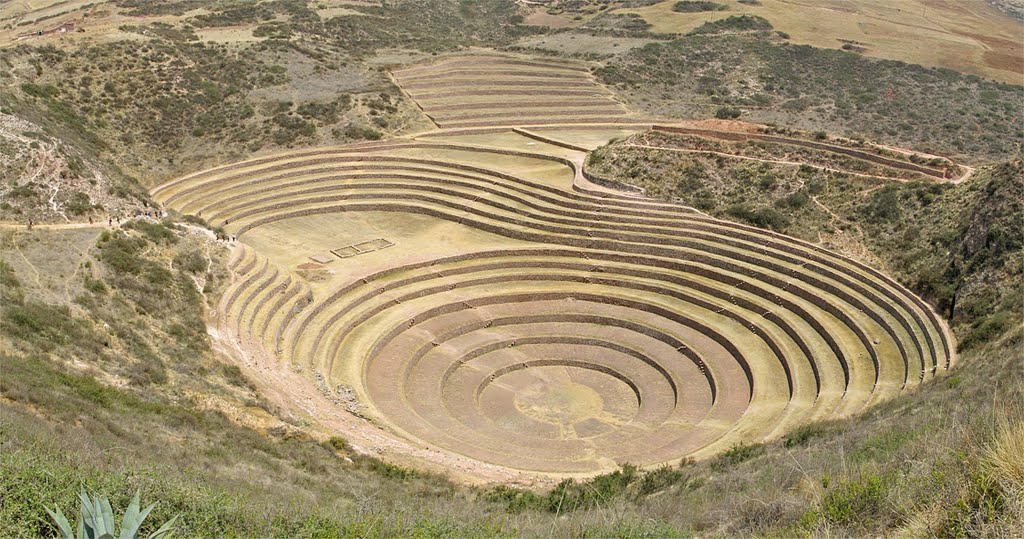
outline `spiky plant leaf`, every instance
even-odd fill
[[[169,538],[173,532],[173,525],[178,517],[176,514],[173,518],[168,521],[156,531],[149,535],[146,539],[169,539]]]
[[[90,496],[83,487],[79,495],[81,517],[78,523],[77,539],[115,539],[116,530],[113,510],[107,497],[96,495]],[[140,512],[140,492],[136,491],[122,519],[120,533],[116,539],[138,539],[138,534],[142,524],[156,504],[152,504]],[[62,539],[76,539],[69,522],[58,507],[55,512],[45,507],[44,508],[57,524]],[[148,539],[166,539],[170,537],[177,515],[150,535]]]
[[[104,534],[109,535],[113,538],[113,534],[116,532],[112,508],[107,497],[96,496],[100,503],[100,507],[104,528]]]
[[[140,514],[139,521],[140,525],[156,505],[155,503],[154,503],[144,509]]]
[[[140,527],[145,516],[140,517],[140,491],[137,490],[132,499],[123,517],[119,535],[119,539],[136,539]]]
[[[67,519],[59,507],[56,507],[56,512],[46,507],[43,507],[46,511],[56,523],[62,539],[75,539],[72,527]]]
[[[94,534],[94,538],[99,539],[107,533],[104,516],[103,517],[101,502],[98,496],[92,496],[91,511]]]
[[[80,515],[79,537],[83,539],[94,539],[99,535],[96,531],[95,524],[95,520],[93,512],[93,505],[83,486],[79,494],[81,517]]]

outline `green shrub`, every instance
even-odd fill
[[[65,306],[55,306],[33,301],[22,304],[7,304],[0,319],[0,327],[4,334],[18,340],[37,343],[43,346],[45,350],[51,349],[59,345],[66,344],[83,335],[83,324],[72,317],[69,309]]]
[[[381,476],[396,480],[403,481],[421,477],[421,473],[411,469],[399,466],[376,459],[367,459],[368,467],[373,471]]]
[[[935,536],[953,538],[966,538],[978,536],[977,530],[984,524],[996,521],[1006,509],[1006,500],[1003,492],[998,483],[986,474],[972,470],[968,478],[966,489],[953,503],[951,508],[946,511],[940,524],[936,527]]]
[[[118,232],[117,235],[104,242],[100,246],[100,260],[115,271],[119,273],[135,275],[141,273],[145,262],[139,255],[145,245],[145,241],[139,238],[130,238]]]
[[[899,197],[899,187],[894,185],[886,185],[872,193],[869,202],[862,207],[862,212],[871,217],[888,221],[893,221],[898,219],[902,212]]]
[[[741,117],[742,112],[740,109],[732,107],[722,107],[716,110],[715,117],[719,119],[733,119]]]
[[[128,367],[125,374],[132,385],[143,387],[151,385],[161,385],[167,383],[168,379],[167,370],[162,362],[150,352],[149,354],[137,356],[139,360]]]
[[[0,299],[5,305],[9,302],[22,302],[22,296],[21,284],[16,276],[13,268],[4,260],[0,258]]]
[[[867,522],[886,516],[887,512],[892,510],[888,501],[889,494],[895,482],[893,475],[880,475],[873,473],[867,473],[856,479],[841,482],[828,490],[817,508],[804,515],[801,522],[806,528],[814,529],[824,526],[849,526]]]
[[[188,214],[181,217],[181,221],[192,224],[205,228],[210,228],[207,222],[201,217],[192,214]]]
[[[688,482],[689,477],[679,469],[668,465],[664,465],[655,469],[647,471],[643,474],[638,483],[636,489],[637,496],[646,496],[666,489],[677,484]]]
[[[352,448],[348,440],[341,436],[331,436],[327,442],[328,446],[334,450],[344,452],[350,452]]]
[[[722,454],[711,464],[711,468],[717,471],[721,471],[733,466],[761,455],[765,453],[766,449],[765,444],[747,444],[741,443],[734,446]]]
[[[102,294],[106,292],[107,288],[104,282],[100,279],[95,279],[88,275],[84,275],[84,287],[89,291],[95,294]]]
[[[789,226],[790,220],[786,215],[773,208],[763,208],[753,209],[744,204],[738,204],[728,207],[725,213],[731,217],[744,221],[759,227],[780,231]]]
[[[297,114],[308,120],[314,120],[323,124],[331,124],[337,122],[338,118],[338,108],[335,102],[320,103],[318,102],[310,102],[299,105],[296,110]]]
[[[27,184],[23,185],[12,185],[7,194],[11,197],[16,198],[38,198],[39,195],[31,184]]]
[[[252,382],[248,379],[237,365],[221,364],[221,372],[227,382],[234,386],[255,391],[256,389]]]
[[[337,136],[339,134],[345,138],[357,140],[378,140],[382,138],[382,134],[378,131],[370,127],[350,124],[342,130],[334,134]]]
[[[22,91],[26,94],[33,97],[48,99],[55,97],[59,92],[58,88],[51,84],[39,85],[32,83],[23,83],[21,86]]]
[[[809,196],[802,190],[798,190],[778,200],[775,205],[780,208],[786,208],[792,210],[796,210],[804,207],[812,201]]]
[[[288,114],[280,113],[275,115],[271,120],[281,128],[274,131],[273,136],[274,142],[282,145],[291,143],[301,138],[313,136],[316,132],[315,126],[299,116],[289,116]]]
[[[810,423],[798,427],[785,436],[783,440],[784,447],[788,448],[792,448],[805,445],[812,439],[823,435],[831,431],[827,426],[821,423]]]
[[[769,21],[763,17],[752,15],[735,15],[722,19],[708,22],[697,28],[689,32],[688,35],[716,34],[726,32],[742,32],[769,31],[773,28]]]
[[[591,509],[610,502],[614,498],[622,496],[633,482],[640,478],[637,467],[625,463],[622,468],[611,473],[597,476],[585,482],[577,482],[572,479],[563,480],[546,496],[543,504],[548,511],[561,514],[579,510]]]
[[[160,243],[171,244],[176,243],[178,239],[174,231],[174,224],[167,222],[157,223],[141,220],[133,220],[125,224],[124,228],[136,230],[142,233],[146,239],[154,243]]]
[[[172,261],[173,267],[179,270],[194,274],[200,274],[206,271],[209,265],[207,257],[200,250],[194,249],[176,255]]]
[[[530,491],[515,488],[504,485],[497,485],[486,492],[484,497],[487,501],[502,504],[507,512],[515,514],[520,513],[528,509],[533,509],[540,508],[545,506],[545,498],[538,495]]]
[[[727,9],[726,5],[704,0],[681,0],[673,4],[672,11],[677,12],[686,13],[715,11],[721,11]]]
[[[1013,326],[1015,318],[1011,312],[1002,311],[991,315],[981,319],[971,326],[964,337],[958,342],[958,350],[962,352],[973,348],[979,345],[993,341]]]
[[[66,210],[73,215],[78,216],[83,215],[93,210],[93,206],[90,199],[89,195],[83,192],[76,192],[65,205]]]

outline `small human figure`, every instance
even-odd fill
[[[28,220],[27,229],[30,230],[31,230],[33,226],[33,220],[31,219]]]

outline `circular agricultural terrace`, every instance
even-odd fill
[[[630,124],[621,115],[612,124],[567,123],[560,142],[556,126],[527,131],[474,126],[384,143],[306,150],[216,168],[163,184],[153,194],[164,206],[200,216],[242,238],[230,266],[234,279],[218,310],[237,339],[285,369],[301,370],[327,387],[351,391],[362,405],[361,413],[398,438],[502,467],[554,474],[595,473],[627,462],[646,465],[717,453],[737,443],[768,440],[808,421],[842,417],[908,390],[952,366],[955,350],[944,325],[922,300],[874,269],[811,244],[744,225],[717,220],[689,208],[618,193],[587,181],[573,136],[588,130],[597,138]],[[441,95],[432,84],[521,68],[499,82],[561,80],[579,92],[586,73],[539,60],[514,64],[485,57],[454,60],[414,69],[417,90]],[[373,231],[392,237],[343,246],[308,262],[318,240],[332,235],[316,219],[352,219],[373,217]],[[261,251],[262,234],[278,230],[308,231],[310,252],[295,256],[295,248]],[[417,222],[485,239],[441,241],[412,229]],[[325,281],[307,281],[295,268],[324,267]]]

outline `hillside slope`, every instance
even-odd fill
[[[148,198],[136,182],[101,160],[93,152],[85,151],[46,132],[42,127],[12,115],[0,113],[0,176],[6,180],[0,185],[0,221],[26,224],[30,219],[35,223],[103,220],[131,216],[148,210]]]
[[[813,131],[818,130],[953,157],[971,164],[996,162],[1021,151],[1024,86],[989,81],[945,69],[927,68],[895,61],[870,59],[851,52],[790,44],[776,35],[764,32],[744,35],[698,35],[682,37],[667,43],[649,44],[619,56],[597,71],[598,77],[621,93],[631,107],[659,118],[705,118],[718,114],[742,116],[745,120]]]

